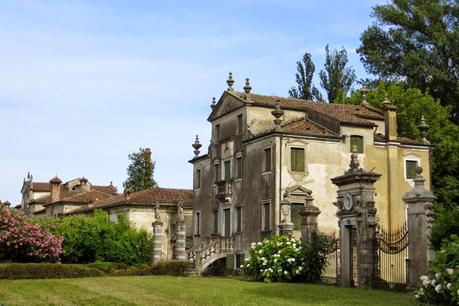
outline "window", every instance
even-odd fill
[[[224,164],[224,168],[225,174],[224,172],[225,181],[229,181],[231,177],[231,162],[229,161],[225,161]]]
[[[294,230],[301,230],[301,219],[300,212],[302,212],[304,205],[305,204],[299,203],[292,203],[291,210],[291,221],[294,225]]]
[[[214,233],[218,233],[218,210],[214,210],[213,213],[214,220],[213,221],[213,231]]]
[[[200,235],[201,227],[201,216],[200,211],[196,211],[198,212],[195,212],[195,230],[194,228],[195,235]]]
[[[235,227],[235,232],[239,233],[240,231],[241,233],[241,226],[242,222],[241,217],[241,207],[239,206],[235,208],[235,218],[236,222]]]
[[[415,160],[406,160],[405,163],[405,171],[406,171],[405,175],[406,179],[414,179],[416,175],[416,168],[418,164],[419,163]]]
[[[291,171],[298,172],[304,172],[305,170],[304,152],[304,148],[291,148]]]
[[[237,116],[238,124],[238,134],[242,133],[243,123],[242,118],[242,114]]]
[[[230,209],[228,208],[226,209],[224,209],[224,235],[225,237],[229,237],[231,234],[231,220]]]
[[[352,153],[363,153],[363,138],[362,136],[352,135],[350,137],[350,152]],[[354,151],[355,149],[355,152]]]
[[[242,178],[242,159],[243,158],[239,157],[236,159],[237,163],[237,178]]]
[[[220,124],[216,125],[216,138],[218,142],[220,139],[220,125],[218,125]]]
[[[215,182],[218,182],[220,179],[220,166],[221,165],[217,164],[213,167],[215,167]]]
[[[269,231],[271,228],[271,217],[270,202],[266,202],[262,203],[262,230],[265,231]]]
[[[201,170],[199,169],[197,170],[196,171],[196,188],[200,188],[201,178]]]
[[[264,172],[272,171],[271,170],[271,148],[268,148],[264,150],[265,157],[264,162],[265,160],[264,167]]]

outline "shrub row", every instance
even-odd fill
[[[40,263],[10,263],[0,264],[0,279],[38,279],[61,278],[68,278],[91,277],[112,275],[113,276],[157,275],[163,275],[184,276],[191,270],[191,262],[184,260],[164,260],[153,266],[147,264],[143,264],[134,266],[130,266],[120,263],[98,261],[90,264],[62,264]]]

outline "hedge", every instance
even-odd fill
[[[61,278],[71,278],[88,277],[103,276],[104,272],[96,268],[93,268],[86,265],[68,264],[37,263],[36,263],[11,263],[7,264],[0,264],[0,279],[38,279]]]
[[[162,260],[153,266],[153,274],[158,275],[167,275],[180,276],[184,276],[189,272],[191,271],[191,262],[187,260]]]

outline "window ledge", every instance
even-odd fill
[[[242,178],[238,178],[234,179],[234,182],[241,182],[242,180]]]
[[[266,172],[262,172],[262,176],[268,175],[272,173],[272,171],[264,171]]]

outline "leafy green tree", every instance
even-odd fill
[[[409,86],[419,88],[424,92],[428,89],[433,98],[439,99],[442,105],[454,107],[452,113],[457,123],[459,119],[459,2],[454,0],[392,0],[388,4],[376,5],[373,9],[373,15],[376,20],[374,24],[366,29],[361,36],[361,45],[357,50],[368,72],[376,75],[385,80],[405,80]]]
[[[386,82],[380,82],[368,95],[367,101],[375,106],[382,107],[382,102],[387,94],[391,102],[397,106],[397,125],[399,135],[413,138],[420,139],[421,135],[418,126],[422,115],[430,126],[428,134],[428,138],[432,145],[431,163],[432,161],[431,176],[432,182],[437,199],[437,202],[446,207],[456,206],[459,201],[459,127],[450,120],[451,116],[451,112],[450,108],[441,106],[433,97],[428,94],[423,94],[419,89],[411,88],[405,83]],[[361,96],[360,92],[355,92],[352,96],[345,101],[348,103],[359,104],[361,100]]]
[[[347,67],[348,60],[347,51],[343,48],[338,51],[336,49],[330,52],[328,43],[325,48],[326,52],[326,57],[324,66],[325,70],[321,70],[319,74],[321,81],[321,85],[327,93],[328,101],[332,103],[345,96],[351,88],[356,79],[355,71],[351,67]]]
[[[313,77],[315,70],[315,66],[311,58],[311,54],[305,53],[303,56],[302,61],[297,61],[297,71],[296,76],[297,88],[293,87],[289,90],[289,96],[292,98],[310,100],[323,100],[322,96],[317,88],[312,84]]]
[[[153,177],[154,170],[155,164],[151,158],[151,152],[149,148],[140,148],[138,152],[134,152],[128,155],[131,162],[127,169],[128,178],[126,180],[123,184],[124,187],[132,191],[137,191],[146,189],[154,187],[157,187],[157,184]]]

